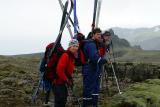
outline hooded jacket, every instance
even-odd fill
[[[72,76],[74,69],[74,58],[75,58],[73,53],[71,53],[68,49],[67,52],[63,53],[63,54],[59,60],[59,61],[56,68],[56,73],[58,77],[58,78],[54,80],[54,84],[65,84],[68,80],[68,79],[72,78]]]

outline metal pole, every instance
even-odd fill
[[[80,98],[79,98],[74,94],[73,87],[71,87],[67,85],[66,86],[68,90],[72,96],[72,97],[76,97],[74,98],[76,99],[79,106],[79,107],[83,107],[82,106],[80,102]]]
[[[119,93],[120,94],[122,94],[121,89],[120,91],[119,85],[115,72],[112,62],[111,61],[111,65],[112,69],[116,82]]]

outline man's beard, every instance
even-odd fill
[[[108,46],[110,43],[110,41],[105,41],[105,46]]]

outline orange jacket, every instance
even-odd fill
[[[54,80],[54,83],[57,84],[62,84],[66,83],[69,78],[72,78],[72,76],[74,69],[74,54],[73,54],[69,51],[68,51],[64,53],[59,60],[56,70],[56,71],[58,78]]]
[[[105,48],[104,47],[100,47],[99,49],[99,53],[100,57],[104,56],[106,52]]]

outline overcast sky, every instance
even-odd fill
[[[31,53],[40,52],[44,51],[45,47],[49,42],[54,42],[58,34],[61,20],[62,13],[59,4],[58,0],[0,0],[0,55],[5,55],[24,54]],[[111,27],[126,27],[124,28],[150,27],[160,25],[160,0],[102,0],[102,4],[99,22],[99,26],[102,30],[107,29]],[[93,10],[94,0],[77,0],[77,13],[79,21],[81,32],[82,31],[86,36],[91,29],[92,18],[93,16]],[[67,48],[67,43],[70,38],[68,31],[65,29],[62,40],[62,44]],[[62,0],[64,4],[65,1],[66,0]]]

